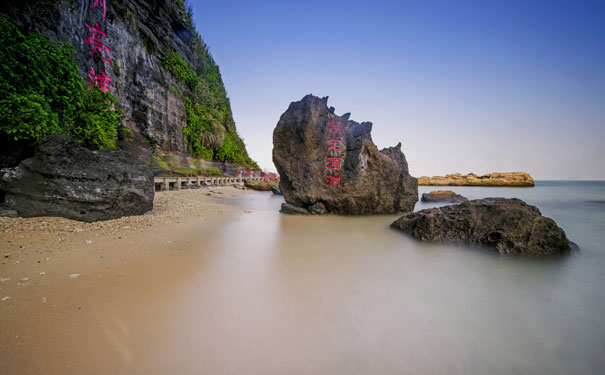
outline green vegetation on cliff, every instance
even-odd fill
[[[196,41],[196,56],[202,63],[200,68],[201,76],[193,70],[189,66],[178,52],[174,51],[161,55],[160,60],[164,66],[181,84],[186,111],[187,126],[184,130],[185,139],[189,153],[193,156],[211,160],[227,161],[255,169],[259,169],[257,164],[248,156],[244,143],[237,134],[231,112],[230,104],[219,70],[204,44],[199,37]],[[177,89],[171,87],[172,92]]]
[[[7,139],[35,143],[48,134],[61,133],[69,135],[87,147],[94,149],[115,147],[117,128],[120,124],[120,112],[115,109],[117,100],[109,93],[105,93],[96,87],[88,87],[78,73],[78,68],[75,62],[73,46],[61,43],[56,46],[45,37],[35,33],[24,35],[9,20],[5,15],[0,14],[0,95],[0,135]]]
[[[187,125],[184,130],[185,141],[190,154],[195,157],[201,157],[207,160],[227,161],[255,169],[260,170],[258,166],[248,155],[244,143],[237,133],[231,110],[230,102],[227,96],[219,68],[210,54],[206,45],[193,28],[191,8],[182,0],[173,0],[181,11],[184,23],[191,27],[195,35],[193,43],[193,51],[194,67],[190,66],[178,52],[173,50],[165,51],[159,56],[162,64],[180,84],[180,90],[173,86],[169,87],[172,92],[178,91],[183,98],[186,111]]]

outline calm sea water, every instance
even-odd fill
[[[216,319],[221,339],[206,343],[204,329],[197,333],[191,344],[205,347],[201,368],[250,373],[290,372],[301,373],[531,373],[555,374],[602,373],[605,369],[605,267],[605,182],[538,181],[535,188],[447,187],[471,199],[493,196],[518,197],[539,208],[545,216],[552,217],[581,248],[581,255],[552,259],[530,259],[519,257],[502,257],[489,251],[418,242],[388,226],[398,215],[359,217],[305,217],[282,215],[277,212],[282,201],[280,197],[260,193],[236,199],[232,203],[252,212],[238,216],[224,230],[211,237],[222,245],[191,284],[191,293],[202,297],[206,288],[213,288],[211,295],[222,294],[221,300],[201,301],[203,313]],[[196,321],[200,312],[193,308],[190,316],[182,313],[181,322]],[[436,206],[419,202],[415,210]],[[438,188],[420,187],[420,194]]]

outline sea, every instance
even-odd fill
[[[489,197],[515,197],[539,208],[544,215],[553,219],[580,248],[579,254],[561,257],[533,258],[500,255],[490,250],[418,241],[389,226],[399,215],[349,216],[291,216],[278,213],[283,197],[260,192],[227,201],[243,209],[223,230],[210,234],[209,239],[220,246],[192,282],[191,293],[201,299],[197,313],[214,318],[221,332],[212,332],[212,342],[205,343],[203,331],[192,333],[197,338],[192,341],[204,347],[204,367],[245,373],[384,374],[404,373],[425,374],[605,374],[605,181],[537,181],[533,188],[459,187],[419,187],[419,194],[438,189],[449,189],[470,199]],[[205,288],[214,288],[211,300],[203,301]],[[418,202],[415,211],[438,205]],[[189,317],[194,323],[197,314]]]

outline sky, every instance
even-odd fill
[[[271,157],[273,129],[291,102],[300,100],[307,94],[329,97],[328,106],[335,106],[338,116],[351,111],[351,120],[373,122],[372,138],[380,149],[401,142],[412,176],[519,171],[529,172],[535,179],[605,179],[605,1],[351,1],[238,1],[191,1],[195,25],[220,68],[231,104],[239,135],[243,138],[250,155],[264,170],[275,171]]]

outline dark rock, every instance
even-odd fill
[[[322,215],[327,213],[327,210],[324,204],[320,202],[318,202],[316,203],[308,208],[308,209],[311,214]]]
[[[421,201],[426,202],[453,203],[461,203],[469,200],[464,197],[449,190],[437,190],[439,191],[434,191],[427,193],[423,193],[422,196]]]
[[[280,211],[282,213],[288,214],[303,215],[309,215],[310,213],[306,209],[302,208],[286,203],[282,203]]]
[[[0,217],[18,217],[18,212],[9,208],[4,205],[0,205]]]
[[[154,186],[153,175],[147,164],[134,159],[122,150],[109,150],[91,151],[81,146],[68,136],[56,134],[45,137],[41,142],[34,157],[22,161],[17,167],[2,169],[0,180],[0,189],[5,192],[5,203],[9,208],[17,211],[20,216],[28,217],[39,216],[59,216],[88,222],[111,219],[129,215],[143,214],[153,208]]]
[[[467,201],[460,204],[424,210],[403,216],[394,222],[392,226],[400,229],[418,239],[425,241],[438,241],[457,244],[475,245],[493,248],[501,254],[515,254],[544,255],[567,254],[577,250],[577,246],[568,240],[563,230],[552,220],[541,215],[539,209],[518,199],[494,198],[486,198],[478,200]]]
[[[325,213],[350,214],[392,213],[412,210],[418,199],[416,179],[409,175],[406,159],[400,148],[401,144],[379,151],[371,139],[372,122],[358,123],[349,119],[350,113],[338,117],[327,106],[327,97],[322,99],[308,94],[300,101],[291,103],[288,109],[281,117],[273,133],[273,160],[281,179],[280,188],[288,204],[307,209],[319,202],[325,207]],[[336,122],[341,122],[340,130]]]
[[[16,166],[23,160],[29,157],[33,156],[34,152],[33,148],[29,142],[9,140],[9,139],[3,137],[0,140],[0,169],[5,168],[11,168]]]

